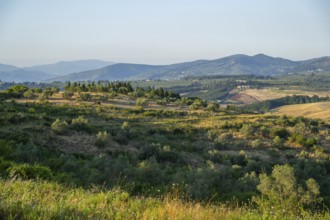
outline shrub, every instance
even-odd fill
[[[254,134],[255,130],[253,126],[249,124],[244,124],[240,130],[241,133],[247,137],[252,136]]]
[[[28,99],[32,99],[37,97],[33,91],[31,90],[27,90],[27,91],[23,93],[23,96]]]
[[[87,131],[89,127],[89,123],[88,119],[87,119],[83,116],[79,116],[79,117],[72,119],[71,125],[74,129],[79,130],[83,130]]]
[[[80,95],[80,99],[84,101],[89,101],[93,98],[92,97],[89,93],[83,93]]]
[[[272,128],[270,132],[271,136],[271,137],[275,137],[277,136],[281,138],[285,138],[289,135],[288,131],[284,128],[280,127],[275,127],[273,128]]]
[[[207,106],[207,103],[200,99],[196,99],[189,107],[189,109],[194,110],[196,110]]]
[[[52,179],[53,176],[51,170],[47,167],[36,164],[37,165],[21,164],[16,164],[8,168],[8,172],[10,173],[10,176],[21,177],[19,178],[28,179]]]
[[[72,123],[70,124],[75,125],[81,126],[85,125],[88,125],[89,123],[88,119],[87,119],[83,116],[79,116],[79,117],[72,119]]]
[[[74,93],[70,91],[65,91],[62,93],[62,97],[68,100],[71,100],[74,95]]]
[[[218,104],[214,102],[209,102],[207,106],[207,110],[212,111],[217,111],[219,108],[219,104]]]
[[[103,131],[99,131],[96,136],[95,146],[96,144],[96,146],[102,148],[100,147],[105,147],[106,145],[109,140],[109,136],[107,132],[105,131],[101,132]]]
[[[58,118],[51,124],[51,129],[57,133],[60,134],[64,134],[68,131],[69,127],[68,123],[64,120],[62,120]]]
[[[273,142],[274,146],[279,148],[283,146],[283,140],[278,136],[276,136],[273,140]]]
[[[149,103],[147,99],[145,98],[139,98],[138,100],[137,98],[136,105],[137,106],[148,106]]]

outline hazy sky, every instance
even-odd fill
[[[330,55],[330,1],[326,0],[153,0],[56,0],[52,1],[42,0],[0,0],[0,63],[6,63],[20,66],[47,63],[62,60],[97,59],[119,62],[127,62],[157,64],[172,63],[200,59],[213,59],[238,53],[251,55],[262,53],[272,56],[281,57],[298,60]]]

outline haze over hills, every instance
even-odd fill
[[[0,71],[0,80],[4,82],[13,82],[17,83],[24,82],[38,82],[54,77],[54,75],[50,75],[40,71],[35,71],[20,69],[18,67],[18,69],[10,71]]]
[[[214,60],[201,60],[190,62],[181,63],[169,65],[150,65],[136,64],[120,63],[95,70],[93,70],[70,74],[66,76],[54,78],[48,81],[62,81],[113,80],[133,80],[156,79],[179,79],[188,76],[219,75],[260,75],[269,76],[281,74],[296,73],[301,73],[311,71],[330,71],[330,57],[324,57],[312,59],[304,61],[292,61],[287,59],[270,57],[263,54],[259,54],[254,56],[243,55],[239,54]]]
[[[0,72],[4,72],[9,71],[17,70],[20,68],[12,65],[3,64],[0,64]]]
[[[28,67],[20,68],[12,65],[0,64],[0,80],[7,82],[27,82],[25,81],[33,82],[37,82],[77,72],[85,71],[95,69],[101,68],[113,64],[113,62],[104,61],[96,60],[79,60],[75,61],[63,61],[52,64],[40,65]]]
[[[25,68],[25,69],[30,70],[35,70],[45,72],[45,73],[57,76],[65,75],[73,73],[78,72],[86,71],[101,68],[110,65],[114,64],[114,62],[105,61],[97,60],[78,60],[76,61],[62,61],[52,64],[39,65]]]

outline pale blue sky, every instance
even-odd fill
[[[172,63],[200,59],[213,59],[238,53],[252,55],[259,53],[264,53],[271,56],[282,57],[298,60],[330,55],[330,1],[324,0],[196,0],[51,0],[0,0],[0,63],[7,63],[21,66],[47,63],[62,60],[97,59],[119,62],[127,62],[157,64]]]

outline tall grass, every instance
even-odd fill
[[[281,216],[264,213],[260,213],[247,207],[230,207],[223,205],[204,205],[196,202],[182,201],[176,195],[170,194],[161,199],[138,197],[130,197],[127,192],[116,189],[105,191],[98,188],[93,188],[89,190],[84,190],[80,188],[75,188],[65,187],[56,183],[30,180],[26,181],[20,180],[0,180],[0,219],[281,219]],[[303,218],[314,219],[329,219],[330,215],[312,215],[306,214]],[[294,216],[287,216],[287,219],[298,219]]]

